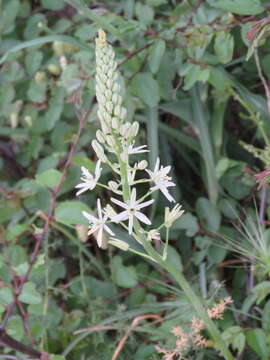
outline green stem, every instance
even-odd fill
[[[169,263],[161,257],[147,240],[143,239],[143,244],[145,249],[152,258],[157,262],[166,270],[172,275],[194,307],[199,317],[199,318],[203,320],[209,333],[213,340],[216,348],[220,351],[226,360],[233,360],[234,358],[229,350],[218,329],[212,320],[208,315],[200,300],[196,295],[189,284],[182,272],[176,269],[173,265]]]

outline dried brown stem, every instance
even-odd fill
[[[153,314],[146,314],[148,315],[144,315],[138,316],[133,320],[131,325],[128,329],[125,335],[122,337],[117,346],[112,357],[112,360],[116,360],[119,355],[121,352],[127,340],[129,335],[138,325],[141,321],[151,319],[160,322],[162,321],[162,319],[159,315]]]

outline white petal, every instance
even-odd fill
[[[80,190],[76,192],[76,196],[80,195],[81,194],[89,189],[88,187],[83,186],[83,184],[79,184],[75,187],[77,188],[81,187],[81,190]],[[80,185],[82,186],[79,186]]]
[[[82,211],[83,216],[92,223],[95,223],[99,220],[96,218],[92,215],[85,211]]]
[[[125,208],[126,209],[129,207],[124,203],[114,198],[110,198],[112,199],[110,200],[121,207]]]
[[[106,225],[104,225],[104,230],[105,228],[106,232],[108,232],[110,235],[115,236],[115,235],[111,229]]]
[[[88,169],[82,166],[81,169],[83,176],[87,178],[87,179],[91,178],[89,179],[93,179],[93,175],[88,171]]]
[[[161,187],[160,189],[161,191],[168,200],[170,202],[175,202],[175,200],[169,193],[166,187]]]
[[[129,216],[127,211],[123,211],[123,212],[113,217],[112,217],[111,221],[114,222],[118,223],[119,222],[125,220],[126,220],[130,217]]]
[[[129,219],[128,228],[130,236],[132,234],[133,222],[133,216],[130,216]]]
[[[97,235],[97,242],[99,247],[102,247],[103,233],[103,227],[100,227],[100,228]]]
[[[136,207],[136,209],[141,209],[148,206],[154,202],[154,199],[138,204]]]
[[[101,203],[100,199],[97,199],[97,210],[99,219],[102,219],[102,214]]]
[[[135,211],[135,216],[142,222],[148,225],[151,225],[151,221],[142,213],[138,211]]]

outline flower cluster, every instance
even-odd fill
[[[144,230],[142,225],[151,226],[151,221],[142,211],[153,203],[152,193],[158,190],[162,192],[169,202],[175,202],[173,196],[169,193],[168,188],[175,186],[169,174],[171,169],[170,165],[163,168],[158,157],[153,171],[147,169],[148,164],[146,160],[135,163],[129,160],[133,155],[147,153],[147,145],[136,146],[135,139],[139,130],[138,122],[131,123],[126,121],[127,109],[123,106],[122,89],[112,46],[107,42],[105,33],[100,29],[96,43],[96,96],[98,104],[98,116],[101,127],[96,134],[96,139],[92,141],[92,147],[98,158],[95,171],[93,176],[85,167],[81,168],[82,172],[81,183],[76,186],[78,190],[76,196],[88,190],[93,190],[97,184],[110,191],[122,199],[111,196],[111,203],[102,208],[100,199],[97,200],[97,217],[83,211],[84,216],[89,222],[90,226],[88,234],[94,234],[99,247],[106,247],[107,242],[104,238],[104,231],[108,233],[110,237],[109,243],[124,250],[129,250],[128,244],[121,240],[116,238],[110,224],[119,224],[123,227],[138,241],[142,244],[142,238],[148,241],[160,239],[159,231],[163,226],[168,229],[176,219],[180,217],[183,212],[180,205],[176,204],[172,210],[166,207],[164,223],[157,229]],[[102,170],[101,163],[110,167],[115,175],[114,179],[109,181],[107,185],[99,183]],[[140,198],[137,197],[136,183],[150,183],[147,193]],[[147,177],[136,180],[137,171],[145,171]]]
[[[197,348],[200,347],[208,347],[208,340],[201,335],[201,331],[205,329],[205,323],[200,319],[194,317],[191,322],[189,331],[185,332],[180,326],[173,327],[171,331],[176,338],[176,341],[174,349],[170,350],[156,345],[156,349],[158,353],[163,354],[163,360],[174,360],[177,355],[181,359],[188,350],[193,347]],[[233,302],[231,297],[227,297],[218,304],[216,304],[211,308],[207,310],[208,316],[213,319],[222,319],[226,306]]]

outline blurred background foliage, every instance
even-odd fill
[[[258,70],[262,71],[267,83],[270,76],[270,58],[268,34],[268,15],[270,1],[264,0],[140,0],[101,1],[59,0],[2,0],[0,30],[0,169],[1,190],[0,207],[0,313],[3,317],[13,298],[14,281],[24,275],[30,262],[35,240],[31,234],[41,232],[49,210],[53,191],[61,176],[71,145],[75,141],[82,109],[87,109],[87,121],[78,143],[62,187],[57,197],[55,212],[37,260],[19,298],[26,315],[16,310],[8,321],[7,333],[19,341],[58,355],[54,359],[111,359],[118,342],[126,332],[134,317],[152,312],[162,316],[162,322],[145,322],[132,331],[118,358],[139,360],[160,358],[153,346],[160,341],[173,342],[170,330],[173,325],[188,323],[195,313],[183,295],[165,274],[136,256],[110,248],[105,252],[97,248],[94,237],[87,239],[82,210],[93,211],[96,197],[111,197],[109,192],[98,189],[75,198],[74,186],[79,182],[81,165],[94,170],[96,160],[90,144],[99,125],[96,114],[94,41],[98,28],[103,28],[114,46],[125,89],[125,101],[129,120],[141,122],[140,141],[149,145],[148,162],[152,168],[158,155],[163,163],[173,165],[173,178],[176,184],[174,195],[187,212],[174,224],[170,239],[169,259],[183,270],[207,304],[230,293],[234,300],[233,309],[218,323],[238,359],[270,359],[269,327],[270,309],[268,271],[250,271],[250,265],[257,259],[251,245],[248,260],[240,260],[230,249],[219,245],[226,236],[241,242],[248,237],[241,229],[247,218],[255,218],[255,225],[264,240],[264,255],[268,255],[270,233],[268,229],[270,211],[267,186],[258,189],[254,174],[266,169],[269,161],[268,137],[270,126],[265,90]],[[150,214],[154,224],[160,222],[167,200],[160,195]],[[187,359],[217,359],[218,355],[210,349],[187,353]],[[16,351],[0,345],[0,352],[13,356]],[[109,179],[110,173],[107,168],[102,176]]]

